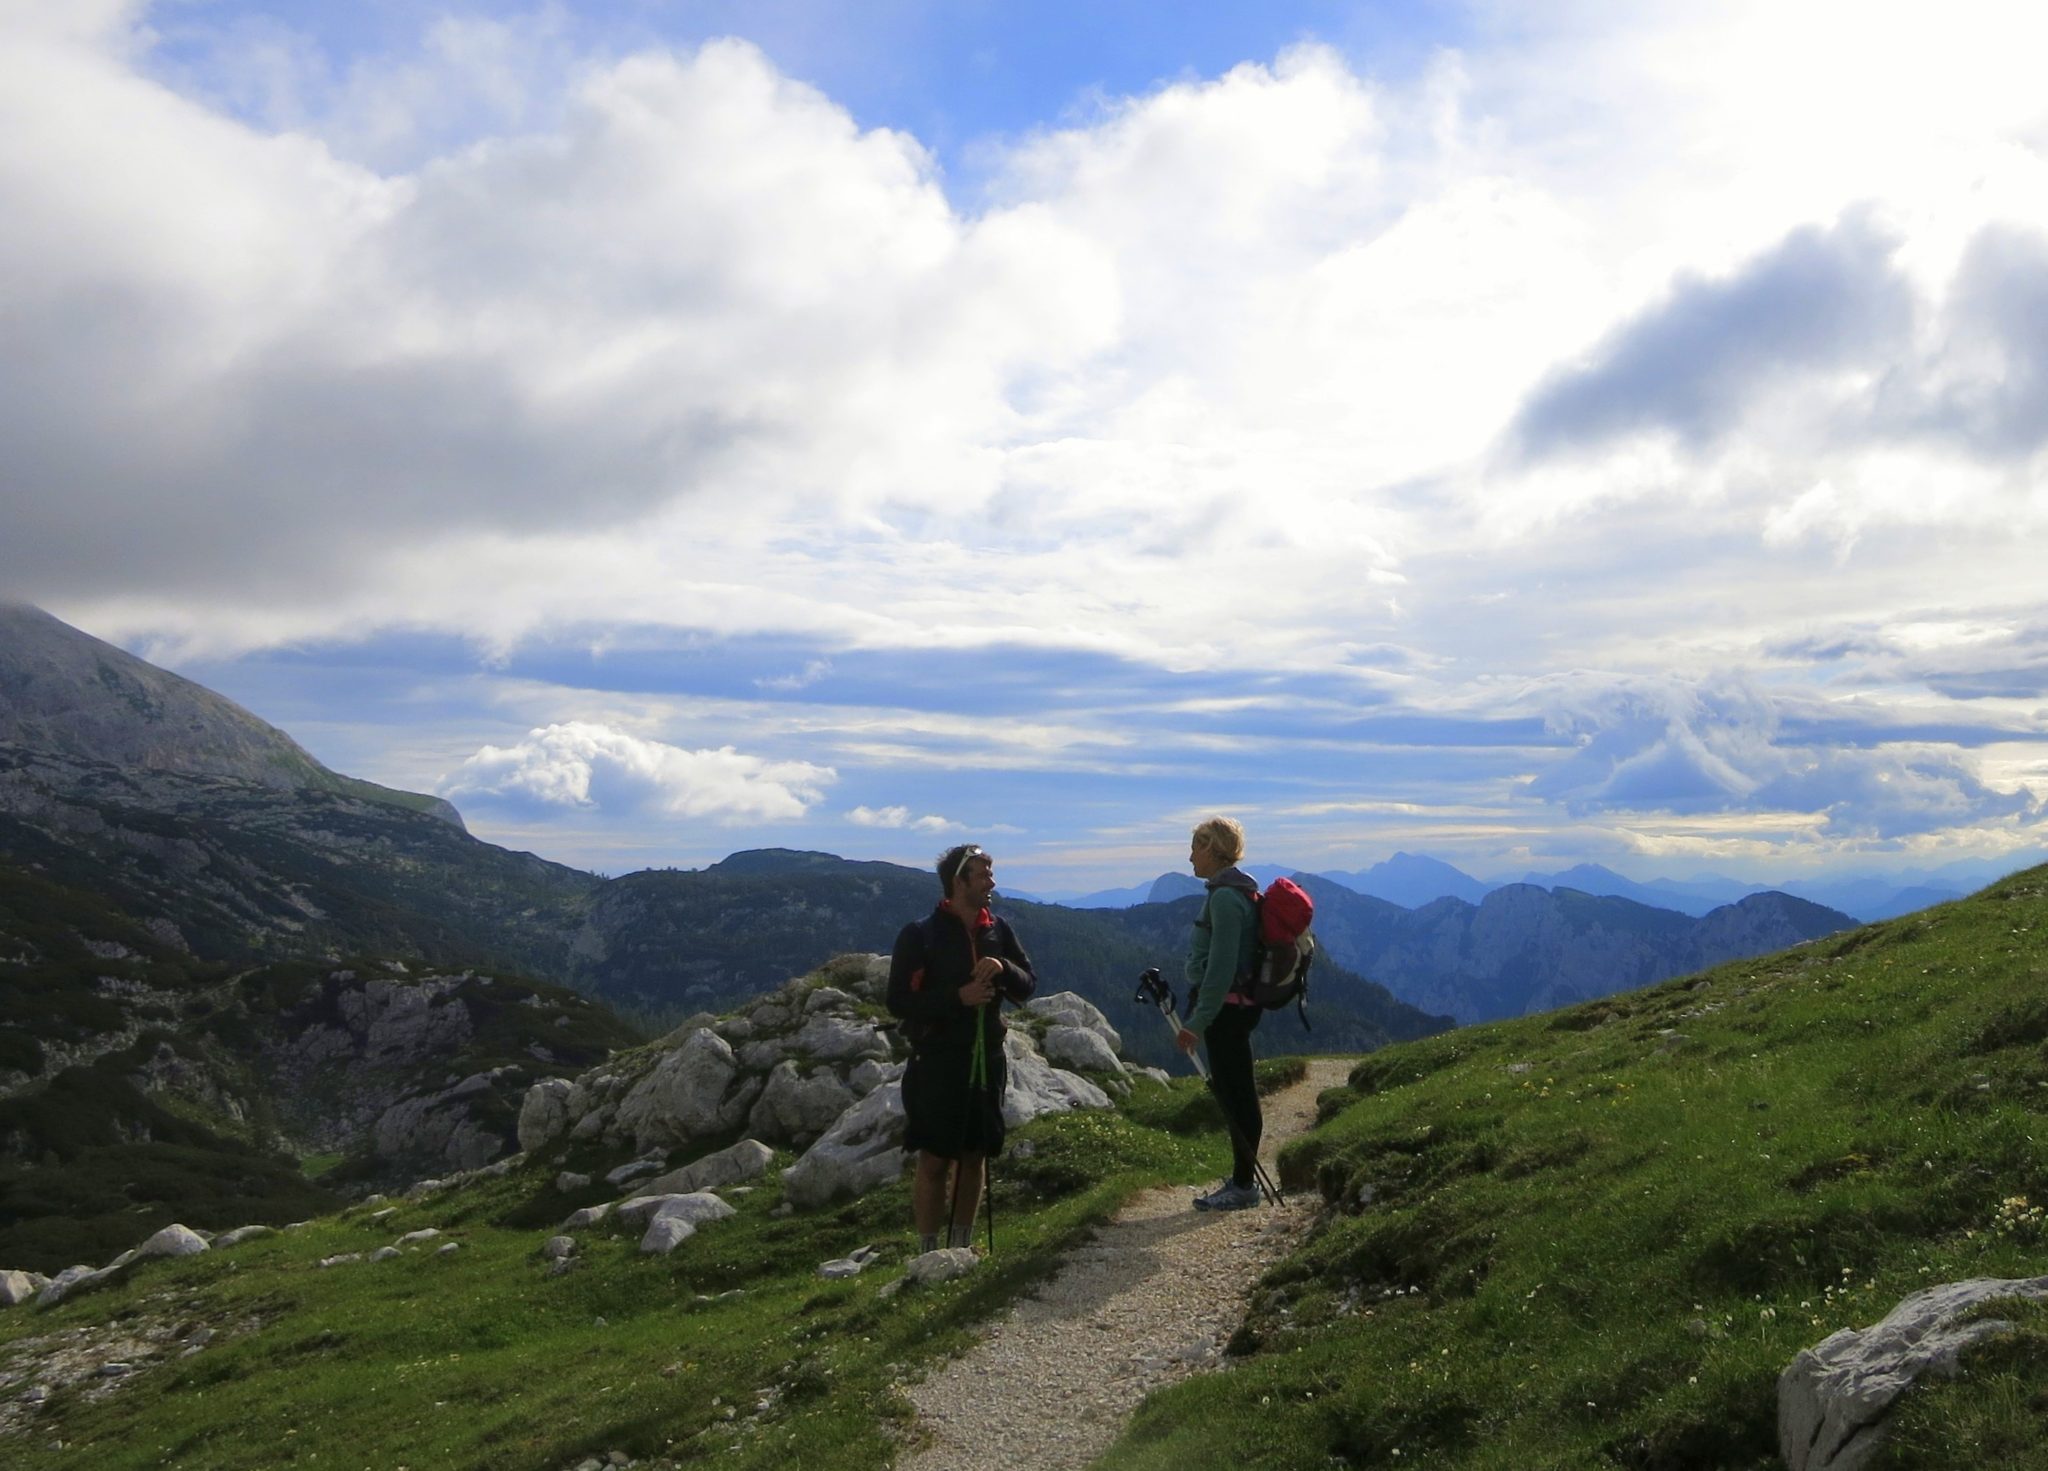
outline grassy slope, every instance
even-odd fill
[[[15,1379],[27,1341],[79,1329],[90,1335],[213,1326],[220,1337],[184,1358],[174,1341],[116,1393],[95,1403],[83,1389],[62,1392],[23,1440],[0,1440],[0,1459],[33,1446],[36,1465],[55,1468],[353,1466],[540,1470],[610,1450],[732,1467],[883,1468],[909,1409],[896,1387],[966,1341],[969,1331],[1054,1267],[1089,1228],[1145,1183],[1210,1179],[1228,1158],[1213,1108],[1186,1079],[1170,1090],[1145,1085],[1124,1113],[1047,1117],[1012,1136],[1034,1147],[998,1171],[997,1255],[968,1280],[887,1300],[878,1295],[909,1253],[908,1198],[901,1184],[837,1209],[777,1219],[778,1178],[735,1200],[739,1215],[704,1227],[669,1258],[641,1257],[633,1235],[602,1229],[582,1233],[585,1266],[562,1278],[547,1277],[537,1251],[553,1220],[606,1191],[554,1194],[551,1164],[414,1204],[377,1223],[366,1206],[221,1253],[145,1265],[132,1280],[48,1310],[0,1312],[0,1384]],[[321,1257],[373,1249],[428,1224],[446,1229],[462,1251],[319,1269]],[[881,1244],[885,1258],[851,1282],[819,1280],[815,1266],[865,1243]],[[1298,1058],[1261,1066],[1268,1086],[1300,1074]],[[704,1303],[737,1287],[743,1297]]]
[[[2010,1228],[2013,1196],[2048,1201],[2048,869],[2031,870],[1957,904],[1562,1012],[1459,1031],[1376,1053],[1324,1100],[1326,1125],[1282,1155],[1285,1175],[1318,1183],[1340,1212],[1266,1283],[1234,1369],[1154,1396],[1104,1468],[1382,1466],[1699,1468],[1775,1466],[1775,1377],[1798,1351],[1842,1327],[1869,1325],[1915,1289],[1963,1277],[2030,1277],[2048,1268],[2039,1226]],[[2018,1333],[1982,1353],[1963,1380],[1908,1395],[1886,1466],[2048,1466],[2048,1408],[2036,1393],[2048,1363],[2048,1319],[2028,1312]]]

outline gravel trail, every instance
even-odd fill
[[[1147,1191],[1132,1199],[1053,1279],[991,1326],[978,1344],[906,1390],[928,1442],[897,1461],[897,1471],[1079,1471],[1109,1447],[1142,1397],[1155,1388],[1216,1365],[1260,1273],[1304,1235],[1315,1213],[1313,1192],[1290,1193],[1287,1206],[1211,1214],[1191,1209],[1195,1188],[1170,1187]],[[1342,1060],[1311,1060],[1305,1080],[1263,1100],[1265,1128],[1260,1152],[1270,1171],[1277,1149],[1313,1124],[1317,1094],[1344,1081],[1352,1063]]]

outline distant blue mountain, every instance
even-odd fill
[[[1149,902],[1156,880],[1118,888],[1107,889],[1052,901],[1069,908],[1090,909],[1124,908]]]
[[[1150,885],[1146,902],[1161,903],[1204,892],[1204,883],[1187,873],[1166,873],[1161,875]]]
[[[1754,895],[1772,892],[1788,894],[1870,923],[1962,897],[2020,866],[2048,860],[2048,853],[2014,860],[1963,860],[1938,868],[1850,878],[1756,882],[1717,873],[1698,873],[1682,879],[1659,877],[1636,882],[1600,864],[1587,863],[1552,872],[1530,872],[1518,878],[1483,880],[1429,855],[1398,852],[1388,859],[1357,871],[1319,871],[1315,874],[1354,892],[1413,910],[1447,898],[1475,905],[1500,888],[1520,882],[1549,890],[1573,890],[1594,897],[1613,897],[1698,918]],[[1156,880],[1055,901],[1073,908],[1122,908],[1200,893],[1200,883],[1184,872],[1162,874]],[[1286,865],[1254,864],[1246,868],[1262,885],[1303,871]]]
[[[1325,872],[1320,875],[1364,895],[1409,908],[1418,908],[1442,897],[1453,897],[1475,905],[1497,886],[1477,879],[1451,865],[1425,855],[1396,852],[1391,858],[1356,872]]]

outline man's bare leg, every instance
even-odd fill
[[[979,1206],[986,1173],[986,1157],[981,1155],[963,1155],[959,1162],[959,1175],[952,1211],[949,1245],[971,1245],[975,1215]]]
[[[921,1150],[917,1156],[913,1187],[913,1219],[922,1250],[938,1243],[946,1217],[953,1160]]]

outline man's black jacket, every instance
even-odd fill
[[[915,1050],[971,1049],[976,1009],[959,1001],[957,992],[970,981],[976,957],[991,956],[1003,962],[996,983],[999,998],[1020,1004],[1032,996],[1037,981],[1029,958],[1007,922],[982,909],[971,929],[943,902],[926,919],[908,923],[898,935],[893,952],[887,996],[888,1010],[905,1022],[905,1032]],[[989,1044],[999,1058],[1003,1028],[998,1004],[980,1009]]]

